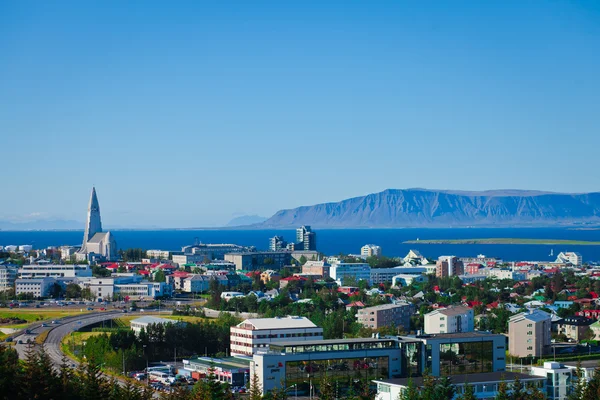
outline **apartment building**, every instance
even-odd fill
[[[562,264],[566,264],[568,263],[578,267],[582,265],[583,263],[581,254],[577,252],[563,252],[559,253],[555,262],[556,263]]]
[[[537,309],[512,316],[509,320],[508,338],[509,344],[509,354],[520,357],[539,357],[543,355],[545,351],[551,343],[551,315],[545,312]]]
[[[165,260],[169,259],[170,253],[169,251],[163,250],[147,250],[145,255],[149,258],[152,258],[160,260]]]
[[[357,282],[361,280],[367,280],[371,285],[371,266],[367,263],[350,263],[338,262],[340,263],[333,264],[330,268],[330,277],[335,280],[343,284],[344,278],[354,278]]]
[[[382,253],[381,247],[373,244],[367,244],[361,248],[361,256],[365,258],[375,256],[375,257],[379,257],[383,254]]]
[[[327,278],[330,277],[330,269],[331,265],[324,261],[307,261],[302,267],[302,274],[305,275],[319,276],[323,278]]]
[[[376,285],[393,282],[393,278],[397,275],[402,274],[411,274],[417,276],[428,273],[426,267],[419,267],[410,265],[408,266],[401,266],[390,268],[371,268],[370,273],[370,281],[372,285]]]
[[[288,251],[281,251],[277,252],[255,252],[233,253],[225,254],[225,260],[231,262],[236,265],[236,270],[243,270],[250,271],[268,268],[271,269],[280,269],[286,265],[290,265],[291,261],[291,253]]]
[[[35,298],[41,298],[46,297],[50,294],[50,290],[56,282],[55,278],[47,277],[42,278],[36,278],[20,279],[16,279],[15,284],[15,295],[26,294],[31,294]]]
[[[447,277],[464,274],[464,266],[463,262],[459,260],[456,256],[440,256],[436,264],[436,277]]]
[[[463,306],[452,306],[450,307],[436,310],[424,315],[424,330],[427,334],[450,333],[470,332],[474,331],[474,314],[473,309]]]
[[[92,277],[92,271],[89,265],[54,265],[23,265],[18,271],[19,278],[27,279],[30,278],[38,278],[51,277],[55,278],[68,277],[72,278],[75,277]]]
[[[578,342],[582,340],[587,338],[588,332],[591,328],[590,327],[594,321],[588,318],[581,316],[571,316],[563,319],[559,321],[556,325],[558,334],[564,334],[568,339],[572,339]]]
[[[285,317],[248,319],[235,326],[230,328],[231,355],[240,355],[251,356],[259,351],[268,349],[270,344],[285,341],[323,340],[323,329],[317,326],[306,317],[292,316]]]
[[[369,307],[358,310],[357,315],[357,322],[368,328],[377,329],[388,326],[397,327],[401,328],[407,332],[410,328],[410,317],[414,312],[415,310],[413,305],[409,303],[402,303],[398,304],[387,304]]]
[[[0,265],[0,291],[3,291],[14,288],[15,282],[17,278],[18,274],[18,268],[16,267],[4,265]]]

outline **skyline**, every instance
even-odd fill
[[[599,192],[600,170],[594,165],[600,143],[595,106],[598,102],[600,59],[600,4],[563,2],[482,4],[474,1],[441,1],[412,5],[384,2],[374,4],[306,2],[295,4],[227,2],[183,2],[175,9],[150,1],[143,7],[115,2],[84,4],[64,1],[50,5],[30,2],[0,4],[0,75],[0,128],[9,195],[0,197],[0,220],[24,221],[38,219],[85,220],[85,206],[91,187],[96,186],[107,226],[134,226],[185,227],[220,227],[237,215],[271,216],[278,210],[347,199],[392,188],[426,187],[456,190],[519,189],[570,192]]]

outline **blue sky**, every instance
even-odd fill
[[[0,196],[0,219],[57,218],[83,220],[91,186],[96,185],[106,225],[179,227],[221,225],[237,214],[270,215],[279,209],[343,199],[389,188],[427,187],[471,190],[513,188],[576,192],[600,190],[598,111],[600,104],[600,2],[594,1],[301,1],[177,1],[129,1],[65,2],[15,1],[0,2],[0,142],[5,195]]]

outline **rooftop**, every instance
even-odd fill
[[[217,368],[227,369],[231,369],[248,368],[250,365],[251,358],[228,357],[220,359],[207,357],[199,357],[201,358],[189,359],[190,364],[200,364]]]
[[[144,316],[130,321],[130,323],[154,324],[160,324],[174,323],[178,322],[170,319],[161,318],[152,316]]]
[[[384,310],[398,308],[409,306],[412,304],[408,303],[399,303],[397,304],[385,304],[364,308],[364,309],[360,311],[358,311],[363,313],[375,310]]]
[[[439,310],[432,311],[432,313],[439,313],[448,316],[452,316],[464,314],[471,312],[471,308],[464,306],[450,306],[450,307],[438,309]]]
[[[236,326],[242,328],[247,324],[253,325],[253,330],[285,329],[304,328],[318,328],[315,324],[306,317],[294,316],[289,316],[285,317],[265,318],[247,319]]]
[[[472,332],[449,333],[435,334],[426,334],[418,336],[411,335],[407,336],[402,336],[401,339],[452,339],[475,338],[482,338],[496,336],[504,336],[500,334],[494,334],[489,332],[483,331],[474,331]]]
[[[541,380],[545,380],[545,377],[537,376],[505,371],[496,371],[498,372],[481,373],[457,375],[448,376],[453,384],[458,385],[468,382],[471,384],[476,384],[488,382],[495,382],[503,380],[507,382],[513,381],[517,377],[522,381]],[[381,380],[376,380],[376,382],[386,383],[391,385],[408,386],[410,379],[416,387],[423,385],[423,377],[413,377],[411,378],[401,378]]]

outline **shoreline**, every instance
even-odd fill
[[[456,245],[480,245],[484,244],[491,245],[557,245],[600,246],[600,241],[563,240],[559,239],[538,239],[516,238],[481,238],[479,239],[438,239],[412,240],[401,242],[404,244],[422,244],[443,245],[447,244]]]

